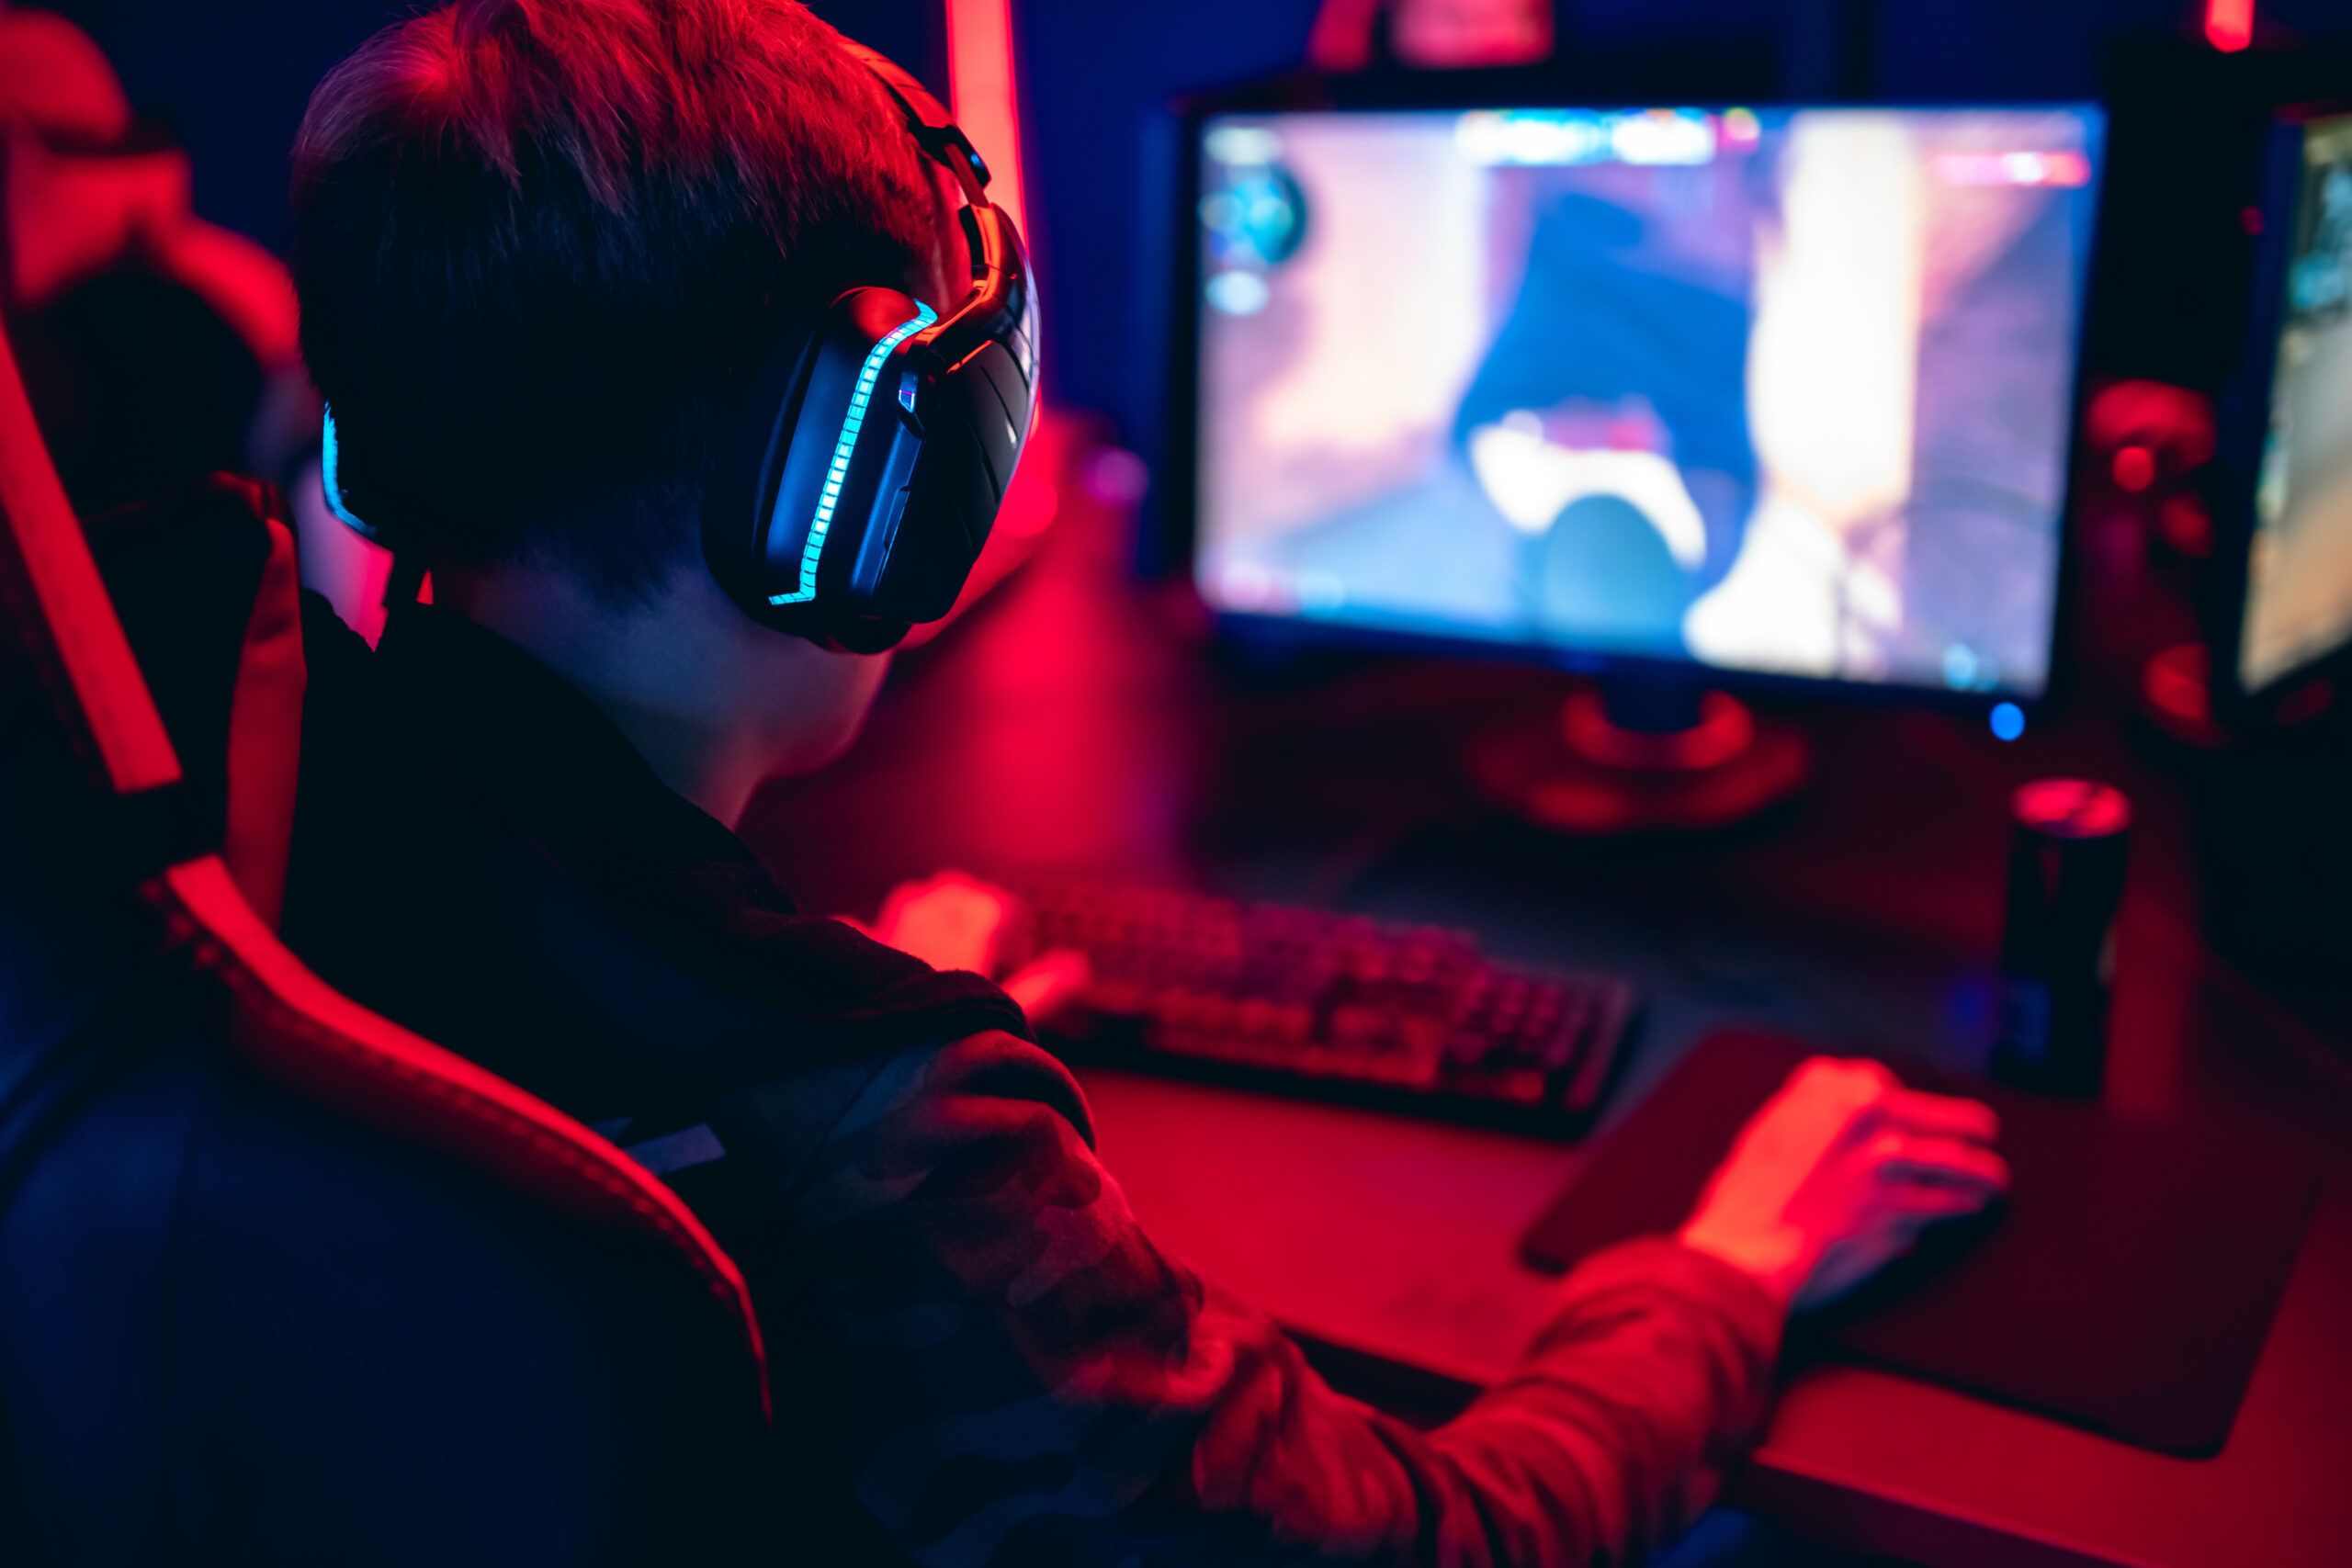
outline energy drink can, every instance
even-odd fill
[[[2100,1091],[2106,1065],[2108,1005],[2114,964],[2114,926],[2125,876],[2131,810],[2127,796],[2109,785],[2084,780],[2052,779],[2026,784],[2012,797],[2014,829],[2008,872],[2007,914],[2000,964],[2000,1008],[1992,1066],[1994,1077],[2017,1087],[2069,1098],[2094,1099]]]

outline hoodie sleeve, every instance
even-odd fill
[[[791,1198],[788,1242],[802,1280],[794,1335],[852,1491],[899,1550],[928,1568],[990,1564],[1348,1562],[1566,1565],[1634,1561],[1686,1527],[1762,1421],[1781,1315],[1759,1287],[1724,1265],[1665,1239],[1633,1242],[1589,1259],[1561,1288],[1559,1314],[1514,1375],[1443,1428],[1422,1433],[1332,1392],[1272,1322],[1164,1257],[1142,1232],[1095,1153],[1083,1094],[1057,1061],[1012,1036],[986,1034],[897,1056],[865,1087],[801,1171]]]

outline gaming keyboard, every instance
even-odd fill
[[[1080,1002],[1049,1025],[1047,1043],[1068,1057],[1555,1135],[1579,1135],[1589,1124],[1613,1080],[1638,1009],[1632,987],[1610,976],[1531,973],[1484,959],[1469,932],[1127,886],[1071,883],[1036,888],[1031,897],[1038,948],[1072,948],[1087,955],[1092,975]]]

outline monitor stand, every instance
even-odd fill
[[[1541,716],[1494,731],[1474,741],[1466,761],[1473,784],[1490,803],[1552,831],[1586,836],[1703,831],[1746,820],[1796,794],[1808,775],[1808,753],[1802,736],[1787,727],[1761,720],[1745,705],[1726,693],[1672,678],[1610,675]]]

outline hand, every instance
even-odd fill
[[[1032,956],[1026,908],[1015,895],[957,871],[944,871],[925,881],[901,885],[889,895],[870,935],[941,970],[965,970],[994,978],[1034,1021],[1045,1020],[1077,999],[1091,983],[1091,969],[1083,953],[1061,949]]]
[[[994,977],[1001,966],[1026,958],[1024,910],[1013,894],[952,869],[925,880],[899,885],[888,895],[872,931],[876,939],[944,971],[962,970]]]
[[[1679,1236],[1684,1244],[1740,1269],[1796,1311],[1821,1305],[1850,1291],[1911,1247],[1922,1230],[1936,1222],[1977,1213],[2008,1187],[2008,1167],[1990,1147],[1999,1131],[1995,1112],[1978,1102],[1909,1090],[1875,1062],[1815,1058],[1802,1065],[1744,1128]]]

